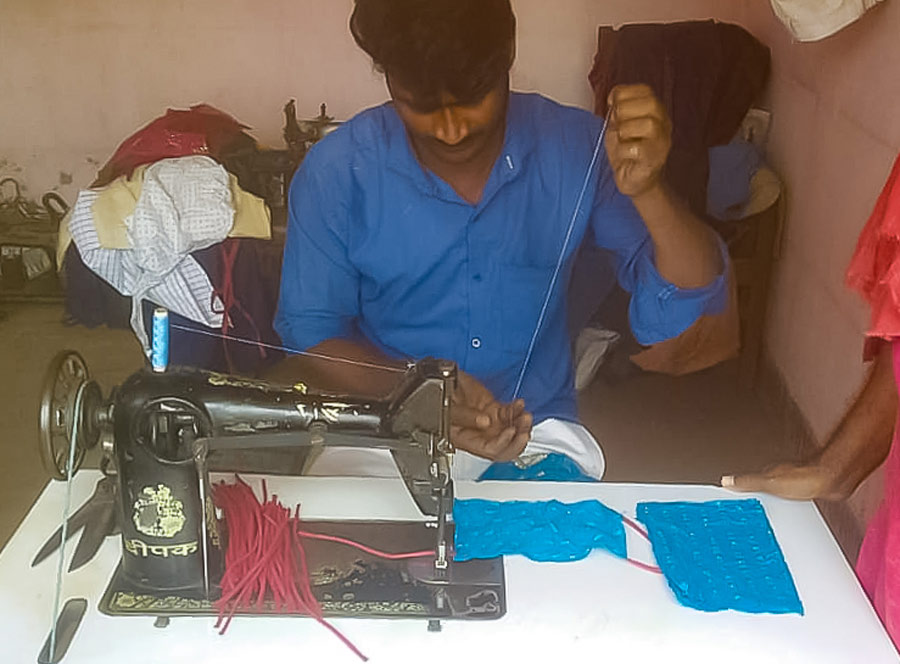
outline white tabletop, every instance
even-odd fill
[[[428,633],[424,621],[345,619],[332,621],[374,662],[471,664],[491,661],[530,662],[582,662],[799,663],[834,664],[899,662],[898,656],[815,506],[760,496],[793,575],[806,615],[758,615],[733,612],[703,613],[679,605],[661,577],[638,569],[600,550],[580,562],[557,564],[532,562],[518,555],[505,558],[508,612],[501,620],[480,622],[445,621],[441,633]],[[152,617],[107,617],[96,606],[120,557],[120,539],[109,537],[92,563],[65,577],[63,597],[87,597],[90,606],[64,661],[68,664],[108,662],[201,663],[356,662],[360,661],[327,631],[310,619],[271,617],[236,618],[223,637],[213,629],[213,617],[174,618],[166,629],[154,628]],[[53,557],[32,569],[29,561],[60,521],[65,484],[52,481],[0,555],[0,662],[34,662],[50,628],[57,557]],[[286,505],[302,501],[307,518],[421,519],[400,481],[380,479],[310,478],[269,478],[269,487]],[[499,482],[495,483],[456,483],[458,498],[576,501],[595,498],[631,517],[638,501],[698,501],[738,497],[721,489],[702,486]],[[82,470],[73,481],[73,506],[78,507],[92,491],[100,473]],[[636,537],[628,542],[630,556],[650,561],[649,547]]]

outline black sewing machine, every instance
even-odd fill
[[[311,541],[306,547],[313,589],[326,615],[341,616],[491,619],[505,614],[505,594],[502,558],[458,563],[452,560],[453,530],[447,516],[452,513],[453,487],[449,468],[453,449],[449,440],[450,400],[456,377],[455,363],[426,359],[409,368],[398,388],[385,400],[308,393],[304,385],[284,386],[188,368],[172,368],[158,373],[147,368],[134,373],[105,400],[79,354],[65,351],[56,358],[47,375],[41,405],[41,454],[46,468],[55,479],[65,479],[70,442],[75,437],[75,469],[81,464],[87,450],[101,445],[103,478],[114,494],[115,515],[110,525],[121,531],[122,558],[99,608],[109,614],[169,616],[214,613],[227,539],[227,525],[219,522],[211,499],[209,469],[222,451],[288,448],[299,453],[323,446],[377,447],[390,450],[411,496],[427,519],[419,522],[309,522],[307,529],[350,538],[376,548],[406,551],[434,549],[436,556],[415,561],[384,561],[330,542]],[[95,551],[109,532],[103,532],[94,546]]]

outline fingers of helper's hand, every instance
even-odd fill
[[[752,473],[734,476],[723,476],[721,483],[723,487],[743,492],[763,492],[789,499],[806,500],[823,497],[825,489],[825,477],[813,466],[790,464],[781,464],[772,468],[759,473]]]

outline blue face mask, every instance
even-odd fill
[[[803,608],[791,575],[762,506],[758,500],[698,502],[638,503],[637,518],[648,528],[648,535],[661,571],[678,601],[685,606],[704,611],[734,610],[755,613],[803,613]],[[583,559],[595,549],[603,549],[622,559],[628,558],[623,516],[595,500],[568,504],[557,501],[535,502],[514,501],[456,500],[454,508],[456,561],[518,554],[539,562],[565,562]]]

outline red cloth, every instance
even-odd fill
[[[869,336],[890,339],[900,337],[900,156],[899,154],[891,173],[870,217],[860,236],[846,276],[848,286],[858,291],[869,304],[871,309]]]
[[[219,161],[224,153],[241,140],[254,144],[253,139],[243,132],[247,127],[229,115],[207,104],[198,104],[186,111],[169,109],[166,114],[156,119],[124,140],[110,159],[100,171],[92,187],[104,186],[122,175],[130,175],[136,167],[163,159],[193,155],[207,155]]]
[[[872,357],[884,339],[892,342],[895,383],[900,384],[900,268],[900,160],[899,154],[889,178],[859,239],[847,273],[847,284],[860,292],[871,308],[871,320],[865,354]],[[868,526],[855,569],[859,578],[895,645],[900,649],[900,441],[900,427],[895,425],[894,438],[885,466],[885,493],[881,504]]]
[[[856,573],[895,645],[900,649],[900,448],[898,427],[896,425],[891,450],[885,465],[885,494],[881,504],[869,525],[857,560]],[[894,371],[897,382],[900,386],[900,342],[894,342],[892,346]]]

